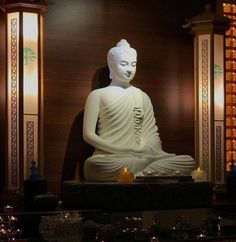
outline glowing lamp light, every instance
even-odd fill
[[[9,212],[8,213],[13,211],[14,207],[13,209],[13,206],[9,205],[8,205],[4,206],[4,207],[3,211],[5,212]]]
[[[192,175],[192,177],[196,183],[197,182],[206,181],[207,177],[206,176],[206,172],[198,167],[197,169],[193,171],[191,175]]]
[[[214,102],[217,107],[217,109],[221,110],[219,111],[224,110],[224,92],[223,85],[220,85],[220,86],[216,88],[215,93],[215,97]]]
[[[38,114],[38,87],[39,83],[38,74],[38,15],[34,13],[23,13],[23,43],[24,75],[24,109],[25,113],[30,114]]]
[[[126,167],[124,167],[123,171],[120,172],[117,177],[117,182],[122,183],[133,183],[134,181],[134,174],[132,172],[128,171],[128,168]]]

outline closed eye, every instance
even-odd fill
[[[132,62],[131,65],[132,67],[136,67],[137,62]]]
[[[121,66],[125,66],[129,64],[128,63],[127,61],[121,61],[120,64]]]

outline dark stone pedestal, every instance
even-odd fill
[[[162,183],[156,182],[123,184],[108,182],[88,182],[66,181],[63,184],[63,198],[66,208],[73,209],[100,209],[106,211],[128,211],[149,210],[172,209],[197,208],[210,207],[212,203],[212,198],[213,188],[212,183],[208,182],[168,182]]]

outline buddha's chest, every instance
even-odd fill
[[[113,109],[118,108],[122,106],[126,106],[126,107],[135,105],[135,101],[133,93],[128,92],[124,90],[125,91],[120,91],[118,92],[114,90],[110,90],[108,94],[107,92],[106,95],[101,95],[101,97],[100,104],[102,109]]]

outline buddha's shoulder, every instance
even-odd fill
[[[94,100],[98,101],[102,99],[104,99],[104,97],[108,97],[112,95],[112,92],[109,86],[108,87],[100,88],[94,90],[89,93],[88,98],[90,100]]]
[[[108,91],[107,87],[103,87],[105,88],[100,88],[93,90],[89,93],[89,96],[100,95]]]
[[[141,89],[137,87],[133,86],[132,85],[132,89],[136,92],[140,93],[143,97],[149,99],[149,97],[147,93]]]
[[[100,95],[109,94],[111,92],[121,92],[125,90],[126,89],[121,88],[117,86],[106,86],[108,87],[99,88],[94,90],[90,92],[90,95]]]

